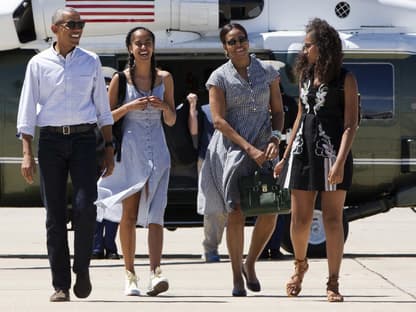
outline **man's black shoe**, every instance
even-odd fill
[[[279,249],[270,249],[270,255],[271,259],[276,260],[283,259],[284,257],[284,256]]]
[[[116,260],[120,259],[120,257],[118,253],[116,252],[109,252],[107,253],[106,254],[106,259],[109,259]]]
[[[64,291],[65,290],[57,290],[51,295],[50,300],[50,302],[65,302],[70,301],[70,297],[69,292],[68,290]]]
[[[79,298],[85,298],[89,296],[91,292],[92,288],[91,281],[90,283],[89,271],[85,271],[87,272],[76,274],[76,282],[73,288],[74,294]]]
[[[270,258],[269,249],[264,249],[259,256],[259,258],[257,259],[261,260],[268,259]]]
[[[105,258],[104,253],[105,252],[93,252],[91,256],[91,259],[103,259]]]

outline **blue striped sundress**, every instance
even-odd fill
[[[100,222],[102,218],[119,223],[122,215],[122,201],[137,192],[141,192],[137,222],[140,226],[147,227],[151,223],[163,225],[165,208],[167,204],[167,196],[170,168],[170,157],[166,142],[161,119],[161,111],[149,105],[145,110],[135,110],[127,113],[123,122],[123,138],[121,158],[121,162],[115,162],[114,170],[112,175],[104,178],[100,178],[97,184],[98,188],[97,213],[97,218]],[[125,103],[129,102],[142,96],[131,84],[127,83]],[[163,82],[154,88],[152,94],[163,100],[165,87]]]

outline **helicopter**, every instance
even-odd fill
[[[315,1],[302,0],[292,1],[268,0],[160,0],[142,1],[44,0],[10,0],[0,4],[0,25],[3,35],[0,45],[0,124],[3,132],[0,138],[0,206],[42,206],[39,191],[39,180],[29,186],[20,175],[21,145],[15,136],[18,102],[28,60],[35,54],[51,45],[54,36],[49,28],[51,16],[56,9],[67,6],[74,7],[86,22],[80,46],[93,51],[100,56],[104,72],[109,74],[124,69],[128,57],[123,38],[128,30],[138,25],[147,27],[155,33],[156,57],[158,66],[171,72],[175,83],[175,100],[179,117],[184,112],[180,111],[186,91],[197,90],[200,103],[208,103],[208,95],[204,84],[213,70],[227,61],[218,34],[221,27],[228,22],[239,22],[249,31],[250,51],[260,58],[272,63],[280,70],[282,85],[287,95],[298,98],[298,87],[293,72],[294,62],[303,45],[304,27],[311,18],[320,17],[337,29],[343,42],[344,66],[356,76],[360,93],[361,121],[352,149],[354,160],[353,185],[347,196],[344,212],[344,239],[348,239],[348,222],[388,211],[393,208],[410,208],[416,206],[416,89],[413,84],[416,67],[416,0],[353,0],[343,1],[331,0]],[[170,148],[172,164],[165,221],[166,228],[202,226],[202,218],[196,211],[197,177],[196,159],[184,154],[189,144],[186,128],[180,118],[172,130],[165,132],[168,140],[178,140]],[[315,209],[308,250],[310,256],[325,255],[325,236],[321,213],[318,205]],[[292,252],[288,228],[282,238],[282,247]]]

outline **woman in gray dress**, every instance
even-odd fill
[[[254,229],[247,257],[244,264],[242,260],[244,247],[244,229],[245,219],[240,206],[240,196],[238,188],[239,177],[252,174],[267,160],[272,160],[278,156],[279,135],[283,125],[283,114],[282,103],[279,87],[279,73],[272,66],[259,60],[253,55],[249,55],[248,35],[244,27],[239,24],[226,24],[220,32],[220,38],[229,61],[221,66],[212,73],[206,84],[209,91],[209,99],[215,131],[209,145],[199,178],[198,207],[199,213],[208,215],[224,211],[228,212],[227,231],[227,245],[231,261],[233,276],[233,296],[246,296],[243,275],[246,279],[247,288],[253,291],[260,291],[261,287],[255,272],[255,263],[275,227],[276,215],[262,215],[258,217]]]

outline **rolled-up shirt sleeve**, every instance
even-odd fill
[[[31,135],[33,138],[35,134],[36,121],[37,117],[37,104],[39,100],[39,93],[40,95],[38,76],[36,63],[29,61],[27,68],[19,102],[19,106],[17,118],[17,136],[21,138],[21,134],[26,134]]]
[[[100,60],[97,57],[96,76],[95,85],[93,91],[93,101],[96,107],[97,115],[97,123],[100,128],[107,125],[112,125],[114,122],[111,111],[104,77],[101,66]]]

